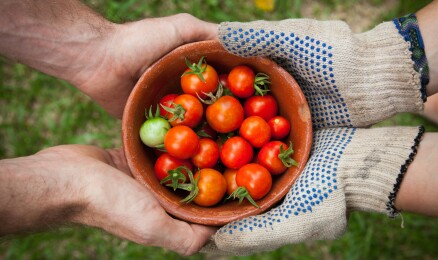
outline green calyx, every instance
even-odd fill
[[[297,166],[298,166],[298,163],[293,159],[290,157],[293,155],[294,151],[292,148],[292,143],[290,140],[290,144],[288,148],[289,149],[284,150],[283,147],[283,145],[280,146],[280,151],[278,157],[282,162],[284,166],[288,167]]]
[[[259,207],[255,201],[253,200],[248,191],[245,187],[239,186],[241,187],[236,188],[236,190],[234,190],[234,192],[227,197],[227,200],[233,198],[231,199],[236,199],[236,197],[239,201],[239,204],[246,198],[251,204],[258,208],[260,208]]]
[[[186,181],[186,177],[183,173],[182,171],[187,169],[183,166],[180,166],[176,168],[168,171],[168,176],[167,176],[160,181],[160,185],[169,181],[171,182],[170,187],[172,187],[175,191],[178,187],[179,182],[180,183],[184,183]]]
[[[181,77],[182,77],[189,74],[193,74],[197,75],[200,79],[201,81],[205,83],[206,81],[203,76],[203,74],[206,70],[207,66],[207,64],[204,58],[204,56],[202,56],[200,60],[199,60],[197,64],[195,63],[192,64],[187,58],[185,58],[185,62],[187,66],[190,70],[186,72],[183,73]]]
[[[174,188],[175,191],[178,187],[178,189],[182,189],[190,192],[188,196],[180,201],[184,203],[189,203],[193,201],[197,196],[199,194],[199,190],[198,186],[199,176],[195,179],[191,170],[185,166],[181,166],[176,169],[180,168],[185,169],[188,174],[190,182],[191,183],[181,183],[177,182],[176,184],[176,188]],[[172,184],[167,184],[166,186],[172,187]]]
[[[184,116],[186,112],[186,111],[182,105],[171,102],[170,104],[172,107],[161,105],[162,108],[173,115],[172,118],[168,119],[169,122],[176,121],[174,120],[180,119],[181,121],[184,120],[185,117]]]
[[[160,111],[158,105],[155,112],[155,114],[153,114],[152,110],[152,106],[148,109],[150,110],[145,109],[145,115],[146,119],[150,119],[158,117],[162,117],[160,115]]]
[[[255,77],[254,84],[254,88],[256,92],[256,95],[264,96],[266,94],[270,91],[269,86],[271,83],[267,74],[261,73],[257,73]]]
[[[218,86],[216,93],[214,95],[212,92],[208,93],[202,92],[209,98],[207,99],[203,99],[196,93],[197,96],[200,101],[205,104],[210,105],[217,101],[220,97],[222,97],[224,92],[223,91],[224,89],[221,83],[219,81]]]

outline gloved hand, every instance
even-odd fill
[[[312,155],[303,172],[296,181],[280,206],[266,213],[230,223],[218,230],[209,244],[203,248],[203,252],[221,254],[246,255],[261,251],[269,251],[284,245],[313,240],[334,239],[340,237],[345,231],[349,211],[369,211],[387,213],[391,216],[395,215],[394,200],[404,173],[416,152],[416,148],[421,138],[423,132],[422,128],[410,127],[375,128],[371,129],[348,128],[344,127],[320,130],[314,133]]]
[[[311,111],[315,131],[311,156],[304,170],[280,206],[260,215],[233,222],[219,229],[209,244],[203,248],[203,252],[239,255],[245,255],[274,249],[284,245],[312,240],[335,239],[342,235],[346,229],[348,213],[355,210],[381,212],[395,217],[394,200],[407,167],[415,155],[424,130],[420,128],[397,128],[363,129],[356,128],[370,125],[387,118],[396,113],[422,110],[426,96],[421,71],[415,68],[410,45],[392,22],[381,24],[369,32],[353,35],[345,22],[325,22],[303,19],[274,22],[222,23],[219,29],[220,40],[226,49],[235,54],[243,56],[268,56],[290,72],[298,82],[307,98]]]
[[[401,35],[393,22],[386,22],[365,33],[353,34],[346,23],[339,21],[320,21],[304,19],[291,19],[275,22],[258,21],[249,23],[222,23],[219,28],[219,38],[226,49],[237,55],[244,56],[268,56],[292,74],[299,84],[305,94],[311,110],[314,127],[318,129],[339,126],[356,127],[368,126],[387,118],[399,112],[413,112],[422,110],[426,95],[425,89],[420,86],[420,74],[414,68],[410,43]]]

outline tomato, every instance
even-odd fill
[[[185,125],[189,127],[193,128],[199,124],[202,118],[204,109],[202,104],[197,97],[187,94],[183,94],[176,97],[170,107],[164,107],[165,111],[167,109],[169,121],[172,126],[181,125]]]
[[[166,95],[160,99],[159,103],[160,111],[160,116],[167,118],[167,116],[168,112],[162,107],[165,106],[170,107],[173,100],[179,95],[177,94],[168,94]]]
[[[293,165],[297,166],[298,164],[290,157],[293,153],[292,147],[287,145],[280,141],[271,141],[262,147],[259,152],[257,157],[258,163],[266,168],[271,174],[276,175],[283,173],[289,167]]]
[[[215,166],[219,158],[219,148],[216,142],[211,139],[207,138],[201,138],[199,141],[199,149],[191,159],[193,164],[197,167],[200,168],[211,168]]]
[[[197,204],[201,206],[212,206],[216,204],[221,201],[226,191],[227,187],[226,181],[223,175],[219,172],[213,169],[205,168],[197,172],[194,176],[195,181],[199,177],[197,185],[199,192],[193,201]]]
[[[219,81],[223,88],[223,93],[224,97],[225,95],[230,96],[234,96],[229,88],[228,78],[228,74],[222,74],[220,75],[219,76]]]
[[[223,175],[226,181],[227,185],[227,189],[226,193],[229,195],[231,195],[238,187],[237,183],[236,182],[236,175],[238,171],[237,169],[229,169],[229,168],[224,171]]]
[[[253,95],[255,91],[254,85],[255,75],[254,71],[249,67],[244,65],[240,65],[233,68],[228,75],[228,79],[229,89],[231,90],[232,94],[240,98],[247,98]]]
[[[240,136],[244,138],[254,147],[259,148],[263,146],[264,144],[268,143],[271,137],[271,131],[269,126],[267,122],[262,118],[258,116],[251,116],[243,120],[239,132]]]
[[[275,116],[268,121],[268,125],[270,126],[272,139],[274,139],[279,140],[284,138],[289,134],[291,125],[289,121],[285,118],[281,116]]]
[[[217,137],[217,132],[207,123],[209,122],[203,121],[196,129],[196,133],[201,137],[206,137],[215,140]]]
[[[243,107],[244,109],[245,117],[253,116],[254,115],[259,116],[268,121],[273,117],[277,115],[278,111],[278,104],[274,97],[270,95],[265,95],[263,96],[253,96],[247,99],[244,103]]]
[[[264,167],[259,164],[255,163],[251,163],[245,165],[239,169],[236,175],[236,182],[238,186],[242,186],[248,191],[253,200],[258,200],[262,198],[270,191],[272,184],[272,177],[268,170]]]
[[[140,138],[144,144],[150,147],[156,147],[162,145],[164,141],[166,135],[171,126],[167,120],[159,116],[159,109],[157,109],[154,117],[150,108],[149,113],[145,122],[141,126],[139,132]]]
[[[220,153],[220,157],[223,164],[227,167],[233,169],[237,169],[248,163],[252,160],[253,156],[253,149],[250,143],[243,138],[239,136],[234,136],[225,141],[223,145]]]
[[[186,63],[189,68],[185,70],[182,76],[180,81],[182,89],[184,93],[192,95],[196,97],[198,95],[202,98],[206,98],[206,94],[210,93],[215,92],[218,86],[219,81],[217,72],[213,67],[209,65],[204,62],[204,56],[198,62],[198,64],[190,64],[186,58]]]
[[[224,89],[229,89],[228,76],[228,74],[223,74],[219,75],[219,81],[222,85]]]
[[[227,133],[238,129],[240,126],[244,118],[244,113],[243,108],[239,101],[235,98],[231,96],[222,96],[212,104],[207,107],[206,112],[206,119],[209,125],[216,131],[220,133]]]
[[[190,128],[184,125],[180,125],[171,128],[167,133],[164,139],[164,147],[169,154],[175,157],[182,159],[186,159],[191,157],[197,152],[199,145],[199,139],[195,132]]]
[[[193,170],[193,166],[190,160],[184,159],[179,159],[174,157],[167,153],[162,153],[155,162],[154,168],[156,177],[161,181],[166,178],[170,179],[163,184],[171,184],[173,179],[177,182],[182,182],[182,176],[177,173],[173,173],[175,174],[169,178],[169,171],[174,170],[180,166],[185,166],[192,171]],[[189,181],[188,174],[186,170],[182,170],[181,172],[184,176],[185,182]]]

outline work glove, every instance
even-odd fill
[[[312,113],[313,124],[316,129],[341,126],[354,127],[369,126],[390,117],[399,112],[416,112],[423,109],[423,104],[426,99],[425,81],[420,81],[427,76],[423,68],[417,68],[412,58],[412,48],[419,49],[417,45],[411,46],[413,42],[422,42],[418,39],[406,40],[393,22],[386,22],[365,33],[353,34],[346,23],[339,21],[320,21],[305,19],[291,19],[274,22],[259,21],[247,23],[221,23],[219,29],[219,38],[226,49],[232,53],[241,56],[267,56],[289,71],[303,90]]]
[[[245,255],[272,250],[284,245],[313,240],[336,239],[345,232],[349,213],[353,211],[365,211],[385,213],[392,217],[398,215],[393,203],[408,165],[412,162],[424,131],[422,127],[400,127],[365,129],[358,128],[372,125],[399,112],[412,112],[422,110],[426,95],[427,73],[412,57],[414,47],[410,38],[405,36],[399,21],[383,23],[366,33],[353,34],[345,23],[337,21],[323,22],[303,19],[274,22],[222,23],[219,28],[220,41],[228,51],[241,56],[267,56],[289,71],[302,88],[310,107],[314,129],[313,144],[310,158],[304,170],[296,181],[280,206],[266,213],[230,223],[219,229],[202,251],[207,253]]]

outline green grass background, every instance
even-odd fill
[[[0,57],[0,158],[8,158],[29,155],[47,147],[61,144],[74,143],[92,144],[108,148],[121,145],[120,121],[112,118],[87,97],[65,82],[35,71],[21,64],[11,62]],[[260,19],[275,20],[296,17],[304,17],[326,19],[352,17],[359,21],[368,21],[360,27],[365,30],[382,21],[413,12],[426,5],[429,1],[418,0],[414,1],[402,0],[385,1],[381,0],[354,0],[350,1],[334,0],[309,1],[303,0],[276,0],[276,10],[266,13],[257,9],[251,0],[238,1],[232,0],[194,0],[190,1],[162,0],[141,1],[137,0],[89,0],[85,2],[112,21],[123,22],[148,17],[164,16],[182,12],[187,12],[201,19],[217,22],[234,20],[245,21]],[[286,246],[272,252],[262,253],[246,257],[221,257],[217,258],[200,254],[194,255],[189,259],[315,259],[432,259],[438,257],[438,220],[411,214],[403,214],[403,229],[401,217],[393,220],[381,215],[369,213],[353,213],[350,218],[348,229],[343,237],[335,241],[319,241]],[[141,246],[130,242],[121,240],[100,230],[83,227],[65,227],[35,234],[9,237],[0,239],[0,259],[181,259],[182,257],[165,249]],[[378,125],[425,125],[428,131],[438,131],[437,126],[417,115],[402,113]],[[356,17],[351,11],[357,6],[374,10],[380,10],[379,15]]]

